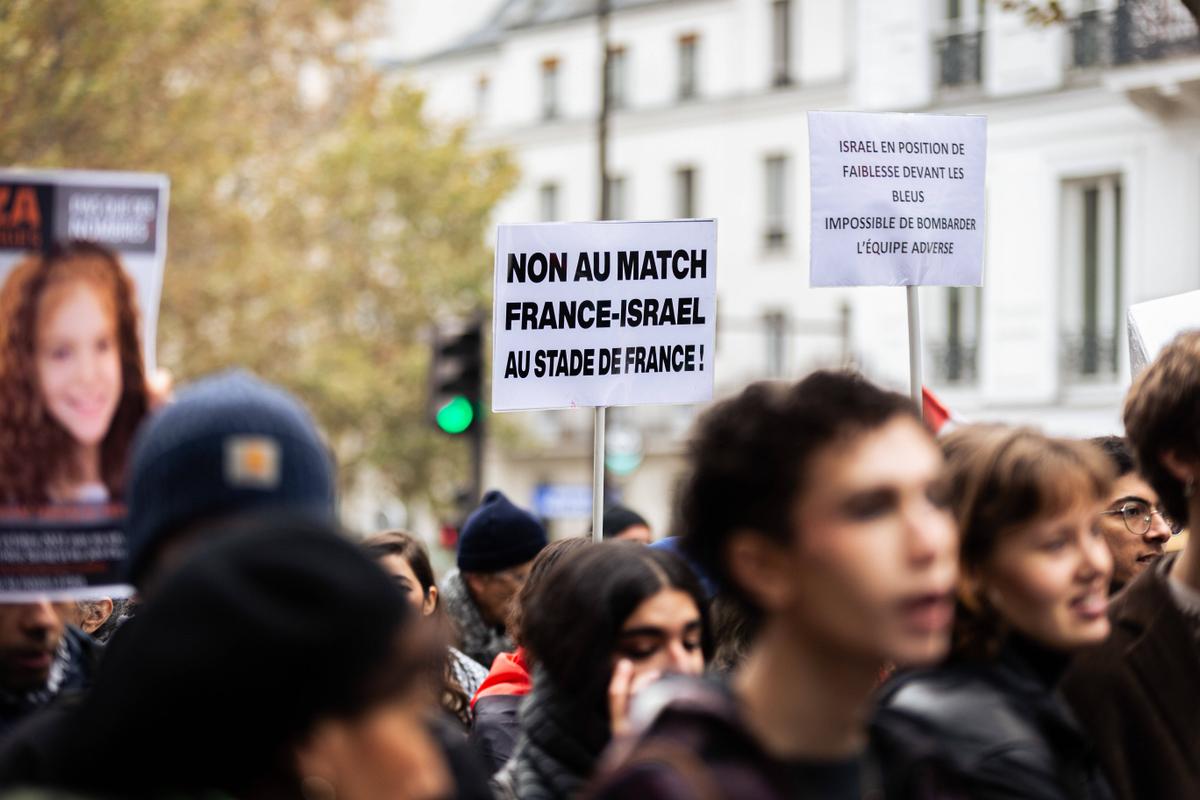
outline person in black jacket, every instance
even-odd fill
[[[561,560],[573,557],[594,544],[591,540],[583,537],[567,537],[548,544],[533,561],[528,579],[522,587],[510,612],[507,625],[518,648],[513,653],[500,653],[471,702],[474,715],[469,738],[487,765],[490,775],[498,772],[511,757],[519,735],[519,706],[532,687],[522,631],[522,620],[527,609],[531,609],[546,577]]]
[[[943,442],[947,459],[946,490],[962,534],[957,613],[951,655],[940,668],[898,675],[883,691],[878,722],[903,721],[939,743],[973,799],[1102,800],[1111,797],[1090,742],[1055,688],[1073,653],[1108,637],[1107,592],[1113,562],[1097,520],[1113,481],[1112,467],[1091,443],[1049,438],[1032,430],[980,425],[953,433]]]
[[[519,800],[569,800],[580,795],[610,737],[626,729],[630,700],[643,687],[665,673],[700,675],[710,648],[704,592],[691,569],[679,556],[633,543],[610,542],[579,549],[554,565],[521,616],[522,640],[534,664],[533,688],[520,709],[520,735],[511,759],[492,781],[498,797]]]
[[[1135,381],[1126,399],[1124,423],[1139,466],[1173,520],[1191,531],[1183,550],[1169,554],[1135,578],[1112,603],[1109,615],[1115,631],[1106,642],[1076,658],[1064,680],[1063,690],[1097,745],[1106,773],[1118,800],[1193,800],[1200,797],[1200,493],[1195,486],[1200,479],[1200,330],[1180,334]]]
[[[74,603],[42,600],[20,603],[0,603],[0,740],[4,739],[21,720],[48,705],[84,692],[91,683],[103,647],[81,631],[66,624],[65,619],[73,609]]]
[[[724,601],[734,603],[741,619],[736,640],[747,645],[726,683],[695,681],[674,687],[650,686],[634,705],[632,735],[613,743],[591,797],[693,800],[714,797],[790,800],[794,798],[920,800],[963,798],[938,764],[939,755],[912,726],[868,727],[876,687],[886,663],[934,664],[946,654],[950,641],[958,543],[953,521],[938,492],[943,456],[909,399],[875,386],[857,373],[819,371],[796,383],[761,382],[714,406],[702,417],[692,435],[674,529],[681,532],[683,549],[718,585]]]
[[[264,511],[267,515],[226,523],[227,535],[215,536],[205,530],[187,562],[166,577],[154,599],[109,647],[90,694],[74,707],[28,720],[0,755],[0,785],[54,788],[96,797],[146,798],[223,796],[249,800],[308,797],[359,800],[398,797],[428,800],[489,797],[484,783],[478,791],[463,791],[475,767],[465,741],[451,749],[452,737],[427,721],[429,704],[423,681],[430,648],[393,581],[327,521]]]

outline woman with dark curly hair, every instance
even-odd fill
[[[138,314],[133,286],[113,252],[95,243],[72,241],[26,257],[14,269],[0,290],[0,504],[34,507],[50,503],[103,502],[120,498],[126,458],[133,434],[150,407],[138,331]]]
[[[523,608],[519,633],[534,667],[532,690],[520,710],[520,734],[511,759],[492,780],[497,797],[507,800],[573,800],[581,795],[609,741],[630,729],[632,700],[664,674],[699,676],[712,649],[704,591],[691,569],[679,556],[633,543],[612,541],[582,548],[554,564]]]

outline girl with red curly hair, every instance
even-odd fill
[[[127,455],[134,432],[150,407],[138,330],[138,314],[134,289],[116,255],[105,247],[84,241],[72,241],[26,257],[14,269],[0,291],[0,504],[30,508],[49,504],[119,500]]]

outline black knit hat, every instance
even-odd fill
[[[89,787],[135,796],[147,791],[219,789],[231,794],[266,776],[288,775],[288,747],[302,740],[318,719],[351,716],[408,684],[419,670],[403,668],[401,641],[409,605],[382,569],[328,524],[269,513],[223,527],[223,535],[207,543],[168,578],[142,614],[130,621],[111,645],[91,693],[73,719],[64,769],[72,784],[84,779]]]
[[[602,527],[602,534],[604,539],[612,539],[630,527],[639,526],[649,527],[645,519],[636,512],[624,506],[614,504],[605,509]]]
[[[530,513],[516,506],[500,491],[492,490],[485,495],[481,504],[467,519],[460,532],[457,554],[457,565],[461,571],[487,573],[500,571],[532,560],[547,544],[547,534],[540,522]]]
[[[127,578],[141,589],[148,569],[164,542],[188,526],[254,509],[277,508],[334,519],[336,494],[334,466],[309,414],[292,395],[241,370],[204,378],[179,393],[177,399],[151,417],[136,437],[131,454],[127,486],[129,555],[126,565]]]

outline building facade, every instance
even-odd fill
[[[610,105],[609,188],[613,218],[716,217],[719,222],[716,393],[723,396],[758,378],[793,378],[817,366],[854,363],[874,379],[904,390],[908,372],[904,291],[895,288],[809,289],[807,111],[816,109],[981,114],[988,118],[984,287],[921,289],[926,382],[963,419],[1029,422],[1061,434],[1092,435],[1119,431],[1119,404],[1129,378],[1124,314],[1130,304],[1200,288],[1200,36],[1179,0],[1065,0],[1066,21],[1038,25],[990,0],[610,0],[608,29]],[[598,215],[597,129],[603,48],[595,0],[470,0],[456,4],[453,19],[426,0],[393,0],[398,31],[388,39],[388,61],[397,74],[427,90],[429,112],[441,119],[470,123],[475,141],[510,148],[523,171],[519,187],[498,209],[497,222],[595,219]],[[560,534],[587,529],[580,512],[590,478],[591,416],[583,410],[504,415],[488,459],[487,481],[546,511]],[[665,534],[685,433],[698,409],[666,406],[611,411],[611,480],[620,496]]]

